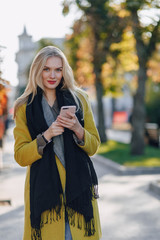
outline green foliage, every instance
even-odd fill
[[[136,0],[132,1],[130,0],[126,0],[126,5],[127,9],[132,11],[135,10],[137,11],[148,1],[144,0]]]
[[[147,88],[146,101],[146,108],[147,118],[147,122],[156,123],[160,126],[160,83],[155,83],[150,81],[148,84]]]
[[[128,10],[130,14],[130,21],[127,23],[133,28],[133,32],[137,43],[137,54],[139,58],[143,58],[144,59],[142,64],[147,63],[147,62],[150,58],[153,52],[155,51],[156,43],[160,41],[160,18],[157,10],[160,8],[160,4],[159,1],[155,0],[133,0],[135,1],[126,0],[123,4],[126,10]],[[145,20],[145,18],[149,20],[148,23]],[[154,12],[154,17],[153,15]]]
[[[159,149],[154,147],[146,146],[146,150],[144,155],[142,156],[131,156],[130,153],[130,145],[128,144],[121,143],[114,141],[110,140],[106,143],[101,144],[100,149],[99,147],[98,154],[99,154],[103,156],[116,162],[125,166],[132,166],[141,167],[139,166],[151,167],[160,166],[160,158]]]
[[[67,38],[65,42],[65,46],[67,50],[66,52],[67,58],[68,59],[71,66],[74,72],[76,71],[77,67],[76,65],[78,60],[77,53],[78,50],[82,39],[88,35],[88,27],[86,23],[81,19],[80,19],[76,21],[75,20],[73,27],[72,26],[73,33],[71,35],[67,36]]]
[[[98,59],[97,64],[101,65],[102,64],[106,61],[105,57],[108,51],[109,51],[110,45],[114,42],[119,42],[121,39],[121,35],[124,28],[123,18],[119,17],[115,9],[110,6],[109,5],[110,1],[102,0],[101,1],[97,0],[91,1],[93,0],[78,0],[76,1],[66,0],[62,3],[64,4],[64,8],[68,7],[69,8],[71,4],[76,2],[78,8],[82,10],[83,12],[83,17],[84,15],[83,21],[87,23],[90,27],[91,28],[94,35],[93,37],[96,41],[97,54],[96,56]],[[98,55],[102,55],[99,58]]]
[[[93,72],[92,55],[92,46],[93,46],[91,34],[91,30],[87,23],[80,19],[75,22],[73,28],[73,32],[71,35],[67,36],[65,43],[66,54],[70,64],[74,72],[74,75],[76,80],[80,86],[86,87],[92,84],[93,84],[94,80]]]
[[[39,52],[39,50],[47,46],[54,46],[52,45],[56,46],[52,43],[54,42],[48,39],[43,38],[39,40],[38,43],[38,48],[37,52]]]
[[[137,11],[143,9],[151,8],[152,7],[156,8],[160,7],[160,5],[159,0],[126,0],[124,3],[125,7],[130,11]]]
[[[138,61],[135,48],[135,40],[132,33],[130,28],[126,29],[122,35],[122,41],[119,43],[113,43],[110,48],[111,54],[112,55],[107,57],[106,62],[103,66],[102,71],[102,76],[105,93],[111,95],[115,97],[120,96],[123,94],[123,85],[127,85],[131,91],[132,92],[135,90],[133,78],[134,80],[136,72],[138,69]],[[125,76],[126,72],[130,77],[130,81],[127,81]]]

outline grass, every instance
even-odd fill
[[[105,143],[102,143],[97,153],[97,154],[101,155],[118,163],[125,166],[129,166],[140,167],[140,166],[147,167],[156,167],[160,166],[160,149],[149,146],[146,146],[145,150],[145,154],[141,156],[132,156],[130,153],[130,145],[128,144],[121,143],[114,141],[110,140]]]

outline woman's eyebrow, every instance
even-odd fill
[[[63,67],[58,67],[55,69],[59,69]]]
[[[49,67],[45,65],[44,68],[49,68]]]
[[[56,69],[63,68],[61,65],[60,67],[56,67]],[[50,68],[50,67],[45,65],[44,68]]]

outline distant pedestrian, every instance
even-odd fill
[[[52,46],[48,46],[39,51],[32,63],[29,76],[29,81],[24,93],[16,100],[14,109],[15,125],[14,132],[15,144],[14,148],[15,154],[15,160],[22,166],[27,166],[26,180],[25,185],[25,210],[24,233],[23,240],[99,240],[101,236],[101,229],[97,201],[98,196],[97,189],[97,178],[90,156],[96,152],[100,143],[99,135],[94,122],[90,104],[86,93],[76,86],[71,68],[65,56],[61,50]],[[61,110],[64,105],[67,109]],[[74,112],[74,106],[76,106],[76,112]],[[73,110],[69,111],[71,105]]]

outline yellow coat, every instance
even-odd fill
[[[15,120],[14,136],[15,140],[14,151],[14,155],[15,159],[19,165],[23,167],[27,166],[26,178],[25,185],[25,193],[24,198],[25,208],[24,231],[23,240],[31,240],[31,235],[30,212],[30,176],[30,165],[42,157],[39,155],[37,147],[37,141],[36,139],[32,141],[27,125],[26,116],[26,103],[18,108]],[[95,125],[92,113],[90,104],[88,100],[87,94],[81,90],[78,90],[78,94],[80,99],[83,104],[84,120],[85,120],[84,131],[84,146],[79,146],[90,156],[94,155],[99,147],[100,141],[99,136]],[[60,220],[45,224],[42,230],[42,240],[65,240],[65,213],[63,207],[61,211],[61,216],[62,216]],[[94,236],[84,237],[84,231],[83,226],[81,230],[76,227],[70,226],[72,237],[73,240],[99,240],[101,236],[101,229],[97,201],[95,198],[92,202],[95,221],[95,227],[96,231]],[[58,158],[56,156],[56,161],[60,176],[62,184],[63,190],[65,189],[65,178],[66,174],[65,169]],[[45,211],[42,216],[45,220],[46,213]]]

